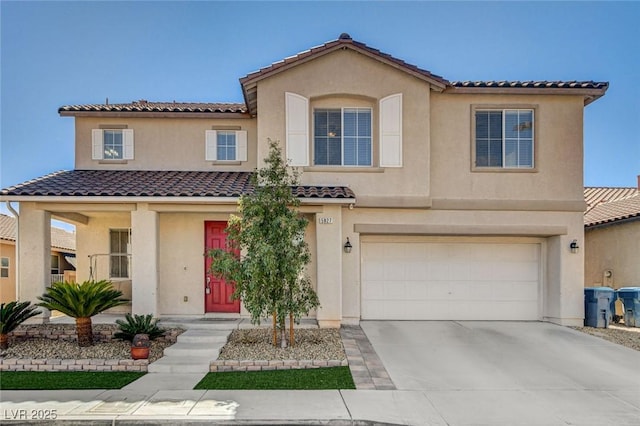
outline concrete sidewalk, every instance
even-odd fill
[[[0,424],[43,424],[42,419],[55,419],[56,424],[114,424],[205,423],[254,425],[275,424],[312,424],[335,425],[378,424],[447,426],[480,425],[578,425],[590,426],[609,424],[636,426],[640,423],[640,399],[634,405],[623,401],[634,397],[628,392],[623,398],[615,392],[551,390],[527,391],[501,390],[452,391],[396,391],[373,390],[289,391],[242,391],[164,390],[149,394],[122,390],[78,390],[74,391],[1,391]]]

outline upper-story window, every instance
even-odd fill
[[[372,113],[370,108],[343,108],[341,109],[315,109],[314,114],[314,161],[316,165],[372,166]]]
[[[534,109],[510,109],[492,110],[476,109],[475,114],[475,167],[480,168],[534,168]]]
[[[209,161],[219,161],[223,162],[234,161],[247,161],[247,132],[242,130],[207,130],[205,137],[206,146],[205,147],[205,158]]]
[[[335,170],[331,166],[343,166],[346,171],[350,167],[366,166],[354,170],[360,171],[375,170],[370,166],[389,167],[402,167],[403,162],[402,111],[402,93],[392,94],[378,100],[376,109],[375,100],[349,99],[343,96],[326,96],[313,100],[315,107],[310,109],[310,100],[302,95],[285,92],[285,103],[286,157],[289,165],[297,167],[318,166],[314,171]],[[377,124],[373,124],[374,110],[377,118]],[[332,105],[346,105],[342,108],[336,108]]]
[[[134,141],[132,129],[114,129],[92,129],[92,159],[97,160],[129,160],[134,158]]]

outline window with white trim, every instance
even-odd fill
[[[0,258],[0,278],[7,278],[9,277],[9,273],[10,259],[7,257],[4,257]]]
[[[475,167],[480,168],[534,168],[534,109],[476,109],[475,114]]]
[[[92,129],[92,159],[97,160],[129,160],[134,158],[134,148],[133,129]]]
[[[314,109],[314,165],[372,166],[372,110],[368,108],[342,108],[340,109]]]
[[[209,161],[247,161],[247,132],[242,130],[207,130],[205,136],[205,159]]]
[[[110,229],[110,257],[110,272],[109,274],[110,278],[130,278],[129,269],[130,237],[130,229]]]

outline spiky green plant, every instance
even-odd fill
[[[31,301],[22,302],[16,301],[12,301],[8,303],[2,303],[0,306],[0,349],[8,349],[8,334],[12,331],[19,325],[28,319],[41,313],[41,311],[36,310],[36,306],[31,305]]]
[[[116,320],[116,323],[121,331],[114,334],[115,338],[131,341],[136,334],[144,334],[148,335],[150,340],[153,340],[163,335],[165,330],[157,326],[158,319],[154,319],[152,314],[142,315],[137,315],[125,314],[125,320]]]
[[[76,330],[79,346],[90,346],[93,342],[93,338],[91,317],[111,308],[124,304],[129,300],[122,298],[122,292],[114,289],[111,282],[106,280],[86,281],[82,283],[57,282],[51,285],[42,296],[37,298],[43,302],[37,304],[50,310],[56,310],[76,319]]]

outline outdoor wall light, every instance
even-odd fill
[[[571,253],[578,253],[579,249],[578,241],[575,239],[570,243],[569,247],[571,251]]]
[[[345,253],[351,253],[353,247],[349,240],[349,239],[347,236],[346,242],[343,247]]]

